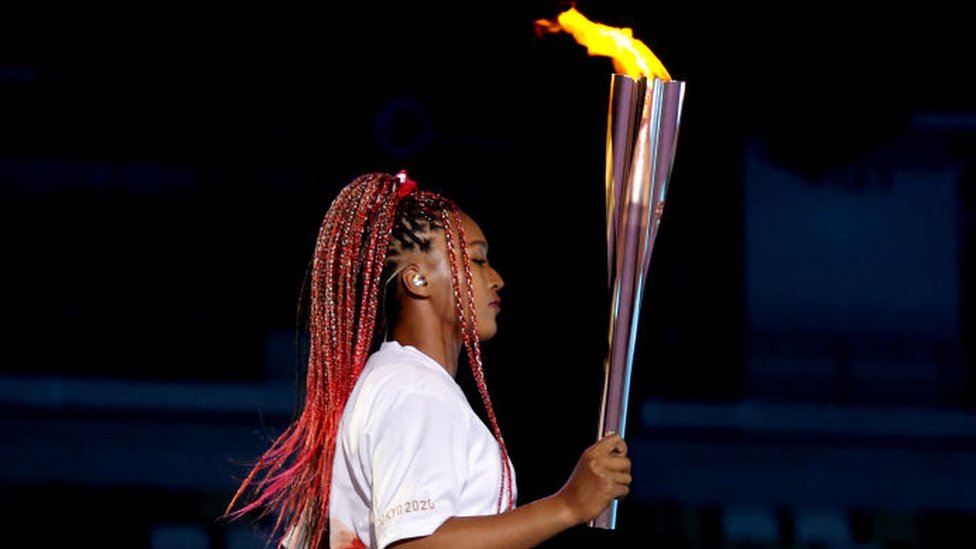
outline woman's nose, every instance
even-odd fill
[[[503,279],[499,273],[492,267],[491,271],[493,275],[493,279],[492,284],[498,289],[503,288],[505,284]]]

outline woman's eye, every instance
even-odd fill
[[[472,259],[472,261],[480,266],[486,265],[487,261],[486,259]]]

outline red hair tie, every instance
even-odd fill
[[[402,170],[395,176],[400,181],[399,185],[397,189],[398,198],[402,198],[408,195],[412,192],[417,189],[417,183],[408,177],[406,170]]]

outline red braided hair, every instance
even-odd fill
[[[466,240],[460,214],[456,207],[449,210],[441,210],[449,262],[452,272],[452,279],[462,337],[476,383],[490,422],[495,437],[499,444],[502,464],[502,479],[497,510],[501,512],[506,486],[509,487],[507,509],[514,508],[514,496],[512,472],[508,466],[508,453],[493,408],[485,380],[480,350],[480,338],[478,334],[469,253],[463,244]],[[456,261],[456,252],[451,231],[451,222],[455,226],[461,245],[457,246],[461,251],[462,262],[466,281],[466,296],[467,310],[471,323],[466,322],[464,306],[461,298]]]
[[[273,532],[298,533],[309,548],[319,548],[327,539],[329,496],[337,431],[344,406],[376,342],[378,331],[387,322],[378,306],[382,290],[382,278],[391,248],[391,235],[398,218],[407,209],[419,210],[429,221],[440,219],[444,230],[461,333],[474,377],[500,450],[503,471],[498,504],[499,513],[508,486],[508,508],[514,507],[513,481],[508,464],[508,455],[489,397],[483,373],[473,296],[471,266],[465,245],[459,246],[466,280],[466,304],[461,298],[452,225],[463,244],[464,236],[459,210],[453,202],[433,192],[419,190],[403,171],[396,176],[376,173],[362,175],[342,189],[330,206],[320,227],[312,263],[309,355],[306,382],[306,395],[302,413],[271,445],[252,468],[229,503],[226,516],[233,520],[258,509],[262,517],[272,510],[278,511]],[[231,511],[247,490],[255,492],[251,501],[237,510]]]

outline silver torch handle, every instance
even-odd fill
[[[642,296],[650,259],[662,213],[677,140],[685,86],[683,81],[637,78],[621,74],[612,74],[607,131],[606,180],[608,283],[611,294],[608,353],[604,364],[605,380],[599,420],[598,439],[613,432],[625,437],[628,400]],[[618,501],[614,502],[590,523],[591,527],[615,529]]]

